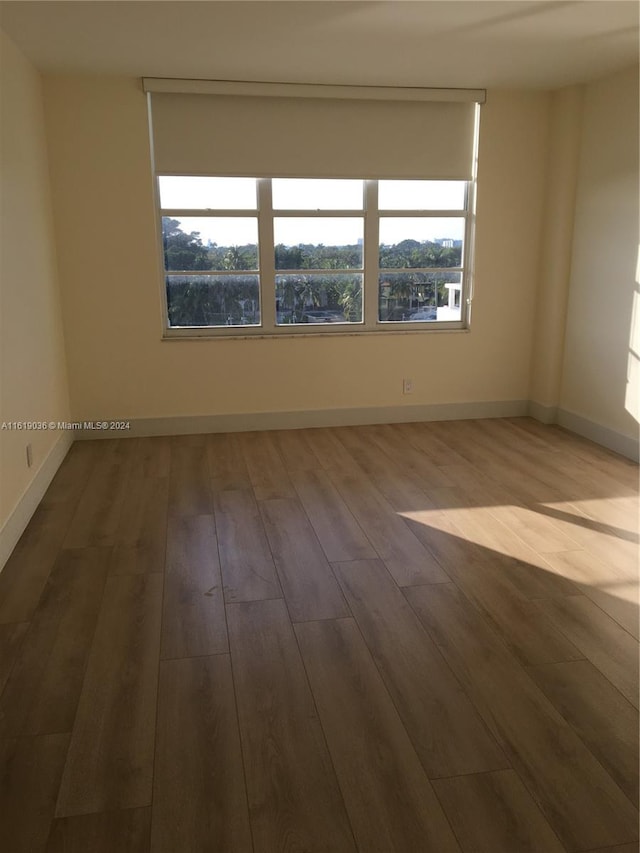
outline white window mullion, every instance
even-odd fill
[[[472,261],[475,251],[476,183],[475,176],[467,185],[465,233],[464,255],[462,261],[464,269],[462,279],[461,306],[461,320],[466,327],[470,327],[473,296],[473,265]]]
[[[306,209],[294,210],[281,210],[279,209],[274,211],[274,215],[278,218],[293,218],[297,219],[302,218],[362,218],[363,214],[362,209],[345,210],[341,209],[326,209],[310,210]]]
[[[271,332],[276,329],[275,265],[274,248],[274,235],[271,179],[261,177],[258,181],[258,204],[260,285],[261,313],[261,325],[265,331]]]
[[[164,336],[170,328],[169,317],[169,310],[167,294],[167,283],[165,265],[164,249],[163,226],[163,213],[160,206],[160,185],[159,178],[156,176],[154,180],[154,191],[157,241],[157,256],[162,283],[161,292],[162,326],[162,335]]]
[[[204,219],[205,218],[252,218],[256,216],[256,208],[240,209],[202,209],[198,208],[190,209],[182,209],[162,208],[162,217],[192,217]]]
[[[378,181],[368,179],[365,183],[365,220],[364,243],[364,272],[363,299],[363,312],[365,328],[375,329],[378,321],[378,309],[379,297],[378,292],[379,268],[379,224],[378,201]]]
[[[466,328],[470,327],[475,285],[474,278],[474,272],[477,188],[479,140],[481,110],[477,103],[474,114],[474,132],[472,150],[472,162],[471,179],[467,181],[465,237],[465,249],[463,261],[464,271],[462,280],[463,284],[461,296],[461,321]]]
[[[461,218],[465,212],[465,208],[440,210],[436,209],[430,210],[415,210],[411,208],[406,209],[380,210],[380,216],[383,218],[410,218],[414,219],[421,218],[429,219],[436,218],[442,219],[447,218]]]

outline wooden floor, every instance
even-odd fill
[[[638,724],[637,470],[630,462],[567,432],[526,419],[495,420],[76,442],[0,577],[0,849],[9,853],[424,853],[637,852]]]

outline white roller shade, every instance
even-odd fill
[[[284,97],[279,93],[296,87],[273,86],[267,94],[200,94],[160,91],[145,82],[145,89],[152,90],[151,99],[155,169],[160,173],[312,177],[471,179],[476,103],[481,99],[475,92],[460,100],[459,90],[454,90],[452,101],[443,100],[443,90],[436,90],[438,100],[389,99],[391,90],[378,90],[380,99],[355,87],[344,87],[350,93],[340,98],[333,94],[341,87],[320,87],[317,96],[313,87],[303,86],[304,96]],[[398,90],[400,98],[419,97],[425,90]]]

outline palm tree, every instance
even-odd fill
[[[311,306],[318,305],[319,300],[318,299],[317,289],[314,283],[310,280],[308,276],[303,276],[300,280],[298,287],[296,289],[296,294],[300,311],[303,313],[305,308]]]
[[[245,259],[241,252],[240,248],[237,246],[230,246],[226,252],[223,261],[224,268],[231,271],[242,270],[247,268]]]
[[[198,277],[169,282],[167,288],[170,321],[172,326],[205,326],[215,324],[215,316],[218,303],[212,284]]]
[[[351,279],[344,283],[342,290],[338,298],[338,303],[343,311],[347,319],[352,322],[359,322],[362,318],[362,289],[359,281]]]
[[[406,303],[401,307],[409,309],[411,307],[410,302],[414,292],[414,287],[410,276],[405,274],[397,276],[390,284],[390,293],[394,298],[396,305],[395,307],[400,307],[398,303]]]
[[[281,301],[282,307],[291,311],[292,317],[292,322],[295,322],[295,311],[297,294],[295,281],[293,276],[285,276],[283,280],[276,285],[276,293]]]

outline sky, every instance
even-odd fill
[[[165,209],[218,210],[257,210],[256,180],[252,178],[232,178],[164,176],[160,180],[161,207]],[[272,179],[274,210],[357,210],[363,207],[364,182],[358,180],[290,179]],[[454,210],[464,206],[464,182],[428,181],[379,181],[379,208],[403,210]],[[274,222],[275,242],[290,245],[309,243],[329,245],[350,245],[363,239],[363,219],[359,217],[276,217]],[[462,240],[464,232],[464,219],[427,217],[385,218],[382,214],[380,224],[380,241],[387,244],[397,243],[404,239],[429,240],[447,238]],[[243,245],[257,242],[257,219],[253,217],[187,217],[176,215],[184,231],[199,231],[203,243],[213,242],[219,245]]]

